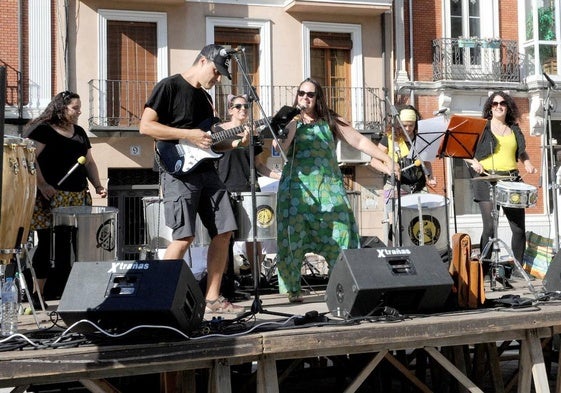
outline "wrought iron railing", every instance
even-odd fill
[[[506,82],[520,82],[522,78],[522,56],[519,52],[518,42],[509,40],[474,38],[442,38],[433,40],[433,81],[450,80],[489,81]]]
[[[105,80],[89,80],[89,130],[94,131],[134,131],[138,128],[144,105],[154,86],[155,82],[137,81]],[[383,128],[384,114],[383,100],[379,98],[379,89],[374,88],[328,87],[324,89],[328,100],[328,104],[342,116],[350,120],[357,129],[365,129],[377,131]],[[255,88],[258,96],[266,98],[273,115],[284,105],[292,105],[296,94],[297,86],[259,86]],[[217,85],[214,92],[215,105],[220,118],[226,119],[228,115],[226,105],[227,95],[234,90],[231,85],[222,83]],[[256,107],[255,115],[260,116]]]

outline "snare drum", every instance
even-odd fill
[[[5,136],[3,142],[2,195],[2,200],[0,212],[0,250],[13,250],[26,242],[29,231],[29,227],[35,201],[36,185],[35,164],[34,166],[35,150],[33,142],[28,139],[11,136]],[[3,262],[8,262],[11,256],[5,253],[1,253],[0,258]]]
[[[276,219],[276,193],[272,192],[256,192],[256,202],[255,206],[256,210],[257,231],[256,240],[260,241],[270,239],[276,239],[277,230]],[[234,207],[234,213],[236,217],[238,229],[235,234],[235,241],[248,241],[253,240],[253,221],[252,198],[251,192],[243,192],[241,193],[236,193],[232,195],[232,200]]]
[[[530,207],[536,205],[538,196],[537,193],[537,188],[531,185],[520,182],[498,181],[496,188],[496,202],[503,207],[522,208]]]

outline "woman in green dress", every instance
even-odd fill
[[[341,250],[359,247],[359,235],[357,225],[344,187],[343,178],[336,157],[336,141],[340,139],[371,157],[370,165],[378,171],[391,175],[392,162],[389,156],[337,114],[328,108],[323,90],[316,80],[309,78],[300,83],[294,104],[301,108],[301,113],[291,121],[287,127],[287,138],[280,141],[281,147],[286,153],[287,161],[283,169],[277,195],[277,243],[278,247],[277,264],[279,279],[279,292],[288,294],[289,302],[303,302],[301,294],[301,267],[306,253],[312,252],[323,256],[331,269],[336,262]],[[394,169],[399,176],[399,167],[394,165]]]

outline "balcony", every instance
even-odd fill
[[[154,86],[154,82],[138,81],[104,80],[89,80],[89,114],[88,119],[89,131],[101,136],[114,136],[118,132],[125,136],[128,132],[137,132],[144,105]],[[384,114],[384,102],[380,97],[378,89],[370,88],[330,87],[325,89],[329,106],[346,119],[351,120],[356,129],[374,133],[383,130]],[[298,86],[256,86],[257,96],[266,97],[270,100],[273,115],[284,105],[292,105]],[[229,93],[238,90],[230,85],[222,83],[216,86],[214,91],[216,109],[221,120],[227,118],[226,98]],[[256,107],[255,117],[260,117]]]
[[[433,40],[433,81],[441,81],[446,80],[506,82],[520,82],[523,77],[521,73],[521,60],[522,56],[518,51],[518,42],[509,40],[475,38],[442,38]]]

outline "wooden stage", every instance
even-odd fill
[[[300,391],[284,384],[305,365],[309,370],[322,366],[343,378],[326,386],[317,385],[307,391],[360,391],[361,384],[379,384],[384,390],[367,391],[397,391],[369,378],[371,372],[383,380],[387,370],[399,371],[402,380],[415,389],[405,391],[502,391],[535,392],[561,391],[553,371],[548,373],[550,362],[556,371],[558,359],[551,339],[561,331],[561,300],[535,301],[532,306],[524,308],[496,307],[467,311],[415,316],[395,321],[390,318],[367,322],[353,323],[325,314],[327,321],[315,317],[317,311],[320,316],[328,312],[322,291],[314,291],[305,297],[305,303],[296,305],[288,304],[285,297],[275,294],[261,296],[263,310],[235,329],[224,329],[224,334],[213,333],[209,337],[188,339],[172,333],[158,338],[161,330],[149,330],[153,342],[113,340],[106,339],[96,343],[73,344],[69,337],[46,347],[26,345],[21,349],[0,351],[0,387],[19,387],[13,391],[22,392],[30,385],[79,381],[92,392],[118,392],[117,388],[108,381],[112,378],[164,373],[160,381],[161,391],[193,392],[202,391],[198,384],[197,373],[205,373],[206,390],[213,392],[243,391],[233,382],[232,371],[241,365],[249,365],[254,383],[251,391],[264,392]],[[20,316],[20,332],[36,343],[47,336],[52,343],[59,333],[54,329],[47,314],[42,312],[38,315],[41,327],[39,331],[32,316]],[[516,279],[514,290],[488,292],[488,297],[497,298],[507,294],[516,294],[533,299],[522,279]],[[301,318],[296,320],[268,314],[267,311],[309,316],[312,322],[308,324]],[[351,366],[346,374],[336,372],[344,368],[333,366],[344,363]],[[508,359],[514,365],[507,375],[503,366]],[[532,283],[538,291],[542,291],[541,282],[537,280]],[[214,320],[215,330],[221,330],[223,322]],[[257,329],[265,323],[269,330]],[[446,383],[447,390],[436,385]],[[252,299],[241,303],[250,306]],[[330,375],[323,374],[322,381]],[[54,303],[49,309],[56,310]]]

